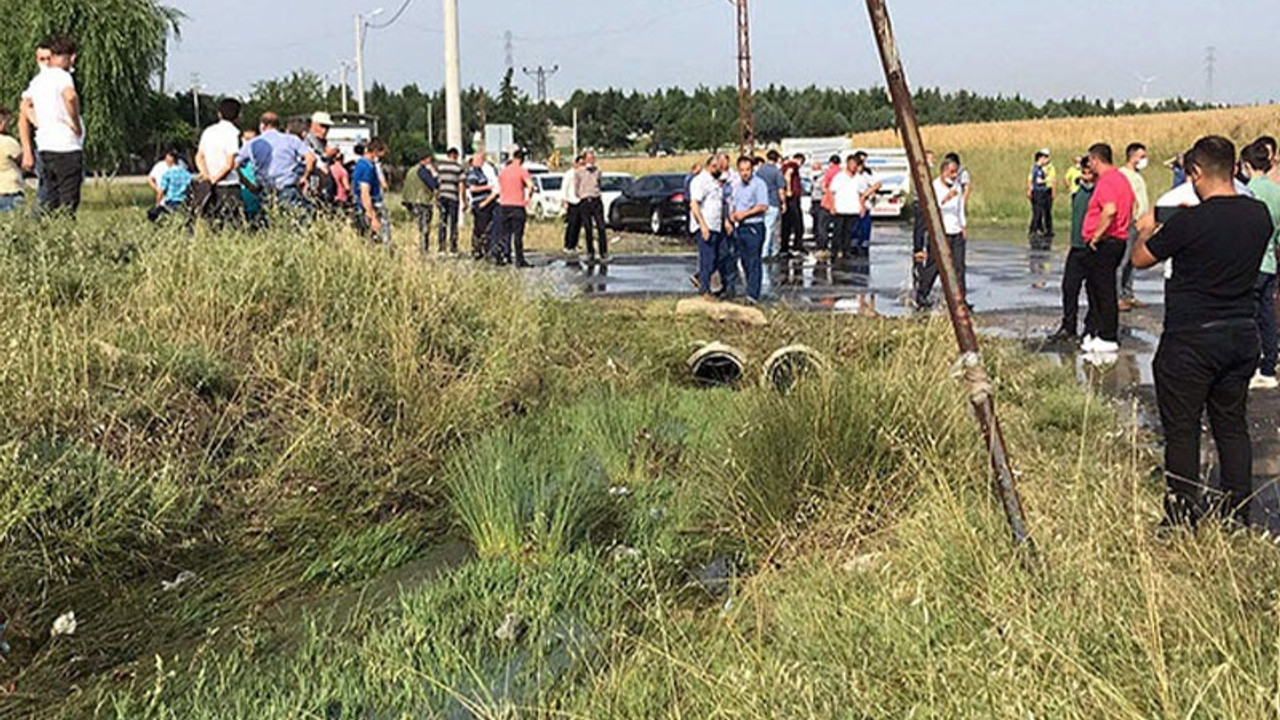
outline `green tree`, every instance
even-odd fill
[[[168,35],[177,35],[182,14],[153,0],[0,0],[0,17],[5,17],[4,42],[0,44],[0,104],[16,108],[22,90],[35,71],[33,50],[36,43],[57,34],[73,38],[79,46],[76,78],[84,112],[89,163],[98,167],[114,167],[129,154],[130,136],[145,115],[152,93],[151,82],[163,68]]]
[[[283,119],[296,115],[307,115],[326,107],[324,81],[318,74],[305,70],[295,70],[286,77],[260,81],[254,84],[244,114],[250,122],[264,111],[276,112]]]

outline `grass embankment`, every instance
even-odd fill
[[[16,679],[17,694],[0,696],[0,717],[183,718],[616,717],[1273,717],[1280,697],[1275,548],[1251,537],[1207,532],[1161,545],[1150,534],[1159,501],[1149,458],[1104,401],[1079,389],[1071,372],[1002,346],[988,354],[1046,573],[1025,573],[989,494],[987,465],[959,388],[948,376],[952,348],[943,325],[771,312],[771,326],[753,330],[671,319],[670,303],[608,304],[547,300],[508,273],[385,255],[327,228],[246,238],[182,237],[109,216],[73,227],[0,226],[3,452],[0,480],[0,607],[9,614],[13,653],[0,667],[0,685]],[[694,341],[721,338],[746,350],[757,367],[771,349],[800,339],[829,354],[833,372],[786,396],[757,388],[700,391],[685,380],[682,364]],[[435,579],[431,547],[460,538],[474,557]],[[75,609],[77,633],[50,639],[52,618]],[[161,586],[184,569],[197,575],[174,590]]]

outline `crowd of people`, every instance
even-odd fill
[[[872,207],[882,185],[869,170],[865,152],[831,156],[827,166],[805,167],[806,157],[799,153],[786,160],[774,149],[762,157],[742,155],[731,165],[730,155],[719,152],[693,168],[686,180],[685,195],[689,204],[689,231],[698,250],[698,271],[691,280],[705,299],[738,297],[737,280],[744,277],[746,302],[761,301],[763,263],[802,256],[805,232],[803,204],[808,180],[817,257],[842,259],[870,254]],[[712,280],[718,276],[721,285],[713,292]]]

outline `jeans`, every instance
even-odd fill
[[[21,209],[25,204],[25,195],[21,192],[8,195],[0,195],[0,213],[4,213],[15,212]]]
[[[504,262],[511,263],[514,250],[514,261],[522,266],[526,261],[524,255],[524,233],[527,220],[527,216],[525,208],[521,206],[500,206],[500,259]]]
[[[73,152],[39,152],[43,173],[40,180],[41,185],[39,193],[43,198],[40,205],[41,211],[52,211],[63,210],[74,218],[81,200],[81,190],[84,177],[84,157],[81,151]]]
[[[854,246],[861,249],[869,249],[871,243],[872,227],[872,216],[869,210],[858,218],[854,233]]]
[[[157,222],[164,217],[181,212],[183,205],[182,203],[165,202],[150,209],[147,213],[148,220],[152,222]]]
[[[372,228],[366,212],[362,209],[357,210],[356,221],[358,230],[372,241],[382,243],[389,253],[394,253],[394,246],[392,240],[390,214],[385,206],[380,203],[375,203],[374,208],[382,229],[375,233]]]
[[[1126,245],[1124,254],[1121,264],[1118,291],[1119,300],[1134,300],[1134,266],[1132,262],[1132,256],[1137,236],[1136,228],[1131,227],[1129,231],[1129,241]]]
[[[1274,377],[1277,369],[1277,333],[1276,310],[1277,278],[1275,274],[1260,273],[1255,286],[1256,316],[1262,358],[1260,368],[1261,374]]]
[[[727,299],[736,297],[737,293],[738,265],[738,244],[736,238],[733,234],[724,234],[716,260],[716,268],[720,275],[722,284],[722,296]]]
[[[605,225],[602,199],[598,197],[580,198],[579,209],[582,225],[585,230],[587,251],[590,256],[596,255],[596,241],[598,238],[600,258],[608,258],[608,243]]]
[[[1064,267],[1064,275],[1062,283],[1062,296],[1063,316],[1061,329],[1071,335],[1076,335],[1079,329],[1079,295],[1084,285],[1087,274],[1090,250],[1086,248],[1073,248],[1069,250]]]
[[[1118,343],[1119,321],[1116,276],[1117,269],[1123,257],[1127,241],[1113,238],[1100,240],[1090,252],[1087,263],[1086,290],[1089,306],[1084,325],[1084,335]]]
[[[817,249],[822,250],[829,250],[829,245],[831,216],[826,209],[822,208],[816,200],[812,211],[813,217],[813,231],[814,239]]]
[[[424,255],[430,252],[430,227],[434,213],[434,207],[430,204],[405,203],[405,208],[416,223],[419,235],[420,250]],[[440,252],[444,251],[443,245],[440,246]]]
[[[763,252],[764,257],[772,257],[776,255],[779,249],[781,207],[770,205],[766,211],[764,218],[764,226],[765,240]]]
[[[703,239],[700,230],[693,234],[698,251],[698,268],[697,275],[699,286],[699,293],[703,295],[710,295],[710,280],[712,275],[719,267],[719,261],[724,249],[726,238],[723,233],[714,231],[709,232],[707,240]],[[724,279],[722,275],[722,284]]]
[[[496,203],[491,203],[481,206],[473,206],[472,249],[472,257],[477,260],[492,256],[495,260],[496,243],[494,240],[496,231],[495,215]]]
[[[952,257],[952,261],[962,298],[967,298],[966,260],[967,240],[962,234],[948,234],[946,238]],[[920,271],[916,299],[917,305],[923,307],[929,304],[929,297],[939,276],[939,269],[931,248],[925,263]]]
[[[448,198],[441,196],[438,200],[440,211],[439,242],[439,249],[443,252],[445,248],[446,238],[448,243],[449,252],[457,253],[459,201],[454,198]]]
[[[746,279],[746,293],[749,298],[757,301],[761,298],[763,270],[762,255],[765,242],[764,237],[765,228],[763,223],[744,223],[739,225],[735,233],[735,238],[739,256]]]
[[[1051,190],[1034,190],[1031,198],[1032,212],[1032,217],[1029,234],[1035,236],[1049,236],[1053,235],[1052,224],[1052,208],[1053,198]]]
[[[787,202],[782,215],[781,246],[781,251],[785,253],[799,253],[804,251],[804,235],[803,214],[799,198],[793,198]]]
[[[1224,499],[1219,509],[1243,521],[1248,520],[1248,503],[1252,493],[1252,451],[1247,420],[1248,383],[1256,368],[1259,348],[1256,326],[1251,322],[1225,323],[1220,327],[1163,333],[1153,365],[1158,406],[1165,435],[1166,512],[1170,521],[1194,523],[1206,512],[1200,462],[1201,417],[1207,411],[1219,459]]]
[[[567,251],[574,251],[578,248],[581,237],[582,223],[581,202],[576,202],[567,204],[566,217],[566,223],[564,239],[564,249]]]

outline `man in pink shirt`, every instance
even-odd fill
[[[1092,251],[1088,259],[1086,286],[1089,307],[1085,322],[1085,335],[1082,349],[1087,353],[1113,353],[1118,351],[1119,311],[1116,272],[1125,255],[1135,198],[1134,192],[1128,180],[1114,165],[1111,146],[1099,142],[1088,150],[1089,166],[1097,176],[1096,185],[1083,225],[1083,236]]]
[[[510,161],[499,175],[499,239],[495,261],[499,265],[511,264],[513,246],[515,255],[515,265],[522,268],[531,266],[525,259],[523,237],[527,219],[526,208],[534,190],[534,186],[529,171],[523,166],[524,152],[518,149],[513,153]]]

